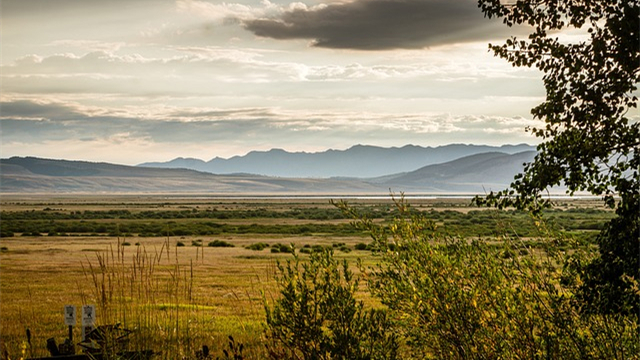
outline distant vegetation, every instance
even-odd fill
[[[318,234],[330,234],[336,236],[367,236],[343,221],[345,217],[336,209],[315,207],[278,211],[266,209],[232,210],[207,209],[203,210],[196,209],[173,211],[160,210],[135,212],[126,210],[86,211],[72,211],[68,212],[51,210],[33,211],[2,211],[2,237],[11,237],[20,234],[24,236],[74,236],[78,235],[159,237],[166,236],[206,236],[228,234],[281,234],[285,235]],[[411,211],[425,211],[428,217],[438,224],[438,232],[456,234],[466,237],[495,236],[505,231],[526,237],[538,235],[528,213],[519,211],[493,211],[484,209],[463,211],[430,209],[421,210],[416,208]],[[557,230],[566,231],[583,240],[591,240],[606,221],[613,217],[612,211],[584,208],[551,209],[544,212],[550,224]],[[377,205],[361,209],[364,216],[382,221],[390,221],[392,216],[388,205]],[[264,219],[292,219],[309,221],[304,223],[271,222],[266,224]],[[249,224],[226,221],[243,219],[256,220]]]
[[[210,242],[209,242],[207,246],[212,247],[233,247],[236,246],[228,242],[221,240],[215,240]],[[200,246],[202,245],[197,245]]]

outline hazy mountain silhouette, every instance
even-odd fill
[[[314,178],[272,177],[246,174],[220,175],[186,169],[175,169],[139,167],[81,161],[55,160],[30,157],[13,157],[9,159],[0,159],[0,193],[49,193],[53,192],[70,193],[190,193],[227,194],[353,194],[388,194],[389,190],[420,193],[465,193],[480,194],[487,190],[500,190],[508,186],[514,175],[523,170],[523,163],[533,160],[534,150],[512,154],[497,152],[487,152],[463,157],[447,162],[425,166],[413,171],[369,178],[348,178],[344,177]]]
[[[316,177],[320,178],[337,177],[351,177],[368,178],[415,170],[424,166],[446,162],[471,155],[496,151],[509,154],[535,150],[535,147],[526,144],[514,145],[505,145],[500,147],[477,145],[452,144],[438,147],[424,147],[409,145],[399,148],[395,147],[387,148],[373,146],[357,145],[345,150],[330,150],[315,153],[297,152],[289,152],[279,149],[274,149],[267,151],[253,151],[243,156],[237,156],[227,159],[217,157],[207,162],[191,158],[179,158],[166,162],[151,162],[137,165],[141,167],[179,168],[191,169],[218,174],[249,173],[271,176],[294,177]]]

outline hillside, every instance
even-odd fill
[[[143,168],[129,166],[90,162],[13,157],[9,159],[0,159],[0,192],[5,193],[190,193],[217,194],[263,194],[316,193],[369,193],[378,191],[376,186],[360,181],[273,178],[253,175],[216,175],[192,170],[176,169]]]
[[[194,170],[138,167],[93,162],[14,157],[9,159],[0,159],[0,192],[5,193],[175,193],[230,194],[264,194],[268,195],[297,194],[387,194],[389,190],[419,193],[460,193],[479,194],[485,191],[504,189],[512,180],[514,175],[523,169],[522,163],[533,160],[534,151],[513,154],[489,152],[462,157],[452,161],[422,167],[413,171],[372,178],[309,178],[275,177],[242,174],[228,175],[218,175]]]
[[[423,191],[438,193],[443,192],[464,192],[481,193],[505,189],[512,182],[514,175],[522,171],[525,163],[533,161],[536,153],[534,150],[513,154],[494,152],[478,154],[465,157],[446,163],[426,166],[411,172],[369,180],[372,183],[410,190],[419,189]]]

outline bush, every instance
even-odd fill
[[[267,353],[273,359],[397,359],[398,342],[385,311],[364,308],[363,302],[355,300],[355,293],[358,289],[358,281],[348,267],[346,261],[340,263],[334,258],[331,249],[311,254],[309,263],[301,263],[297,255],[284,265],[277,263],[278,272],[276,278],[280,294],[271,307],[265,297]]]
[[[554,237],[542,241],[544,255],[536,255],[524,248],[520,239],[505,237],[502,246],[493,246],[481,240],[468,241],[437,233],[435,224],[421,214],[407,211],[409,206],[401,199],[396,201],[397,215],[390,225],[382,226],[374,223],[343,203],[337,204],[344,212],[357,219],[356,227],[369,231],[373,239],[373,245],[380,257],[380,263],[360,270],[368,275],[368,290],[389,308],[391,317],[395,319],[394,330],[404,338],[409,357],[444,359],[535,359],[539,358],[572,359],[597,358],[601,359],[632,358],[640,356],[640,345],[637,340],[639,327],[638,314],[590,314],[582,312],[582,305],[574,295],[580,283],[580,272],[576,270],[586,257],[580,248],[562,238]],[[558,251],[563,246],[567,246],[571,251]]]
[[[236,246],[232,244],[222,240],[215,240],[208,243],[208,247],[234,247]]]
[[[577,293],[578,297],[586,303],[586,312],[602,314],[619,313],[640,315],[640,199],[634,203],[622,205],[616,211],[618,216],[609,222],[601,233],[596,237],[600,256],[592,260],[584,269],[583,274],[584,282]]]
[[[176,244],[177,247],[183,247],[185,246],[184,242],[180,241],[179,240]]]
[[[200,239],[195,239],[197,240],[192,240],[192,246],[199,247],[203,246],[202,245],[202,240]]]
[[[261,251],[270,246],[266,243],[262,242],[257,242],[259,243],[256,243],[246,246],[247,249],[257,251]]]
[[[271,253],[293,253],[296,251],[295,250],[292,246],[286,245],[280,243],[276,243],[271,246]]]
[[[301,253],[309,254],[323,252],[327,250],[332,250],[339,246],[341,246],[337,249],[344,252],[349,252],[352,250],[347,246],[343,244],[345,243],[341,243],[335,244],[335,243],[330,246],[329,245],[325,246],[319,244],[313,245],[306,244],[306,245],[298,251]]]
[[[323,245],[316,244],[311,247],[313,253],[314,252],[321,252],[325,250],[325,247],[321,246]],[[327,247],[327,249],[330,249],[332,247]]]
[[[355,245],[355,249],[358,250],[369,250],[369,248],[367,244],[365,243],[358,243]]]

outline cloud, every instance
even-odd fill
[[[21,0],[3,0],[1,5],[2,9],[5,14],[31,14],[35,11],[43,13],[49,13],[53,11],[69,11],[69,9],[77,8],[80,6],[94,6],[107,7],[116,5],[120,6],[132,3],[132,0],[112,0],[108,3],[101,0],[58,0],[54,1],[48,0],[31,0],[27,1]],[[135,0],[135,2],[147,2],[151,0]]]
[[[227,3],[215,4],[207,1],[191,0],[176,0],[176,9],[180,12],[191,14],[203,18],[211,20],[221,20],[232,25],[239,19],[256,17],[268,13],[273,13],[278,11],[278,7],[268,2],[262,2],[263,7],[254,7],[247,5],[236,3]]]
[[[294,7],[276,16],[244,20],[244,27],[258,36],[280,39],[311,39],[314,46],[330,48],[368,50],[415,49],[448,44],[486,40],[496,36],[505,37],[507,29],[498,21],[486,19],[478,8],[475,0],[356,0],[349,2],[312,7],[300,6]]]
[[[217,156],[240,155],[214,152],[227,147],[249,150],[266,150],[278,147],[293,151],[308,149],[346,148],[356,143],[386,146],[401,146],[407,143],[433,145],[477,139],[480,143],[502,143],[506,133],[512,142],[525,142],[531,140],[523,128],[532,124],[531,120],[515,117],[453,115],[442,113],[409,113],[403,114],[325,110],[321,111],[285,110],[277,108],[164,108],[147,114],[143,108],[100,108],[83,106],[72,102],[45,102],[26,99],[15,99],[2,102],[3,113],[1,118],[3,153],[7,155],[27,155],[51,157],[68,157],[68,149],[61,149],[60,142],[77,143],[78,147],[87,148],[89,144],[100,145],[94,152],[106,157],[100,161],[117,161],[109,157],[121,150],[123,143],[139,144],[141,153],[136,155],[141,163],[158,155],[142,150],[164,148],[163,152],[181,156],[197,156],[207,159]],[[34,149],[42,149],[39,154]]]
[[[25,100],[17,100],[15,101],[4,101],[0,103],[2,110],[2,114],[0,118],[13,119],[24,119],[39,120],[44,119],[48,120],[64,118],[68,119],[83,115],[67,106],[61,104],[45,102],[40,102]]]
[[[50,43],[50,47],[68,47],[75,48],[86,49],[92,52],[99,51],[97,52],[113,53],[119,50],[123,47],[127,45],[125,42],[107,42],[95,40],[56,40]]]

